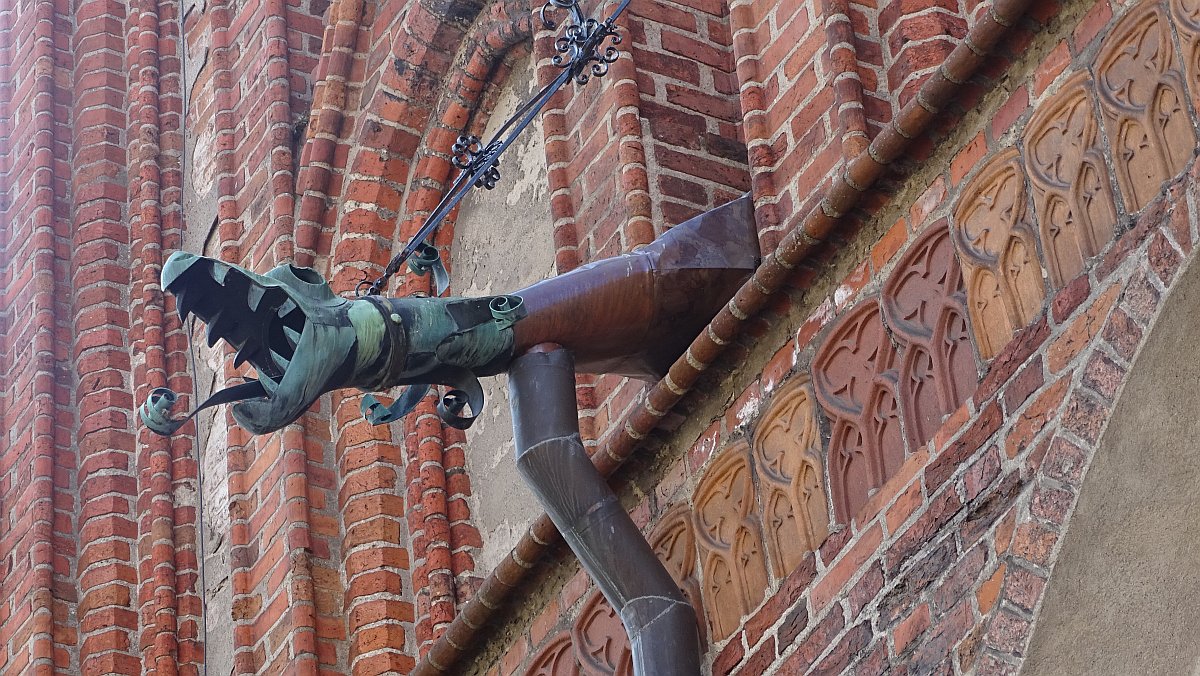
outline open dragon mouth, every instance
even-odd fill
[[[255,368],[263,394],[233,405],[235,420],[254,433],[265,433],[277,430],[298,418],[322,393],[338,388],[353,369],[355,333],[349,311],[350,301],[334,295],[326,282],[313,270],[286,264],[260,275],[222,261],[184,252],[176,252],[165,262],[162,273],[163,288],[174,295],[183,320],[193,314],[207,326],[207,343],[211,347],[222,339],[236,350],[235,367],[248,362]]]
[[[260,381],[269,393],[275,391],[294,357],[307,321],[305,313],[278,281],[268,278],[273,284],[264,284],[261,276],[247,274],[243,270],[212,259],[175,254],[164,267],[163,286],[175,296],[179,312],[184,321],[192,314],[206,325],[207,345],[212,348],[221,339],[236,349],[234,367],[249,362],[256,370]],[[311,270],[289,266],[297,278],[316,284],[324,284]]]

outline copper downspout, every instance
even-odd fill
[[[575,368],[571,352],[556,345],[543,343],[515,360],[509,370],[509,387],[518,470],[624,624],[630,640],[634,674],[650,676],[697,676],[701,671],[696,614],[602,475],[593,467],[581,442],[575,392]]]
[[[912,99],[862,153],[850,161],[824,198],[796,228],[792,229],[752,276],[649,393],[621,431],[596,450],[591,460],[601,474],[609,477],[683,396],[740,332],[742,324],[760,311],[813,249],[825,240],[888,166],[902,155],[911,140],[923,134],[940,109],[953,101],[961,86],[972,77],[1008,29],[1023,15],[1031,0],[997,0]],[[550,518],[543,513],[505,559],[495,569],[412,673],[423,676],[448,672],[469,649],[478,632],[525,577],[534,564],[560,538]]]

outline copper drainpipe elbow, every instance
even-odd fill
[[[940,110],[954,101],[962,86],[973,76],[1006,32],[1023,17],[1032,0],[996,0],[915,96],[875,138],[865,151],[850,161],[825,198],[764,259],[752,277],[699,335],[635,410],[621,431],[594,452],[592,462],[603,476],[609,476],[634,452],[641,442],[694,385],[702,373],[738,335],[748,319],[756,315],[788,280],[791,272],[840,225],[842,217],[856,205],[861,196],[908,147],[912,140],[923,135]],[[458,660],[468,651],[471,639],[530,570],[511,562],[516,554],[524,562],[532,561],[557,541],[545,531],[545,519],[539,519],[466,605],[447,629],[447,639],[437,641],[412,674],[423,676],[450,672]]]
[[[602,475],[591,462],[580,439],[575,390],[575,369],[572,355],[566,349],[538,346],[515,360],[508,371],[518,470],[583,566],[622,620],[630,640],[634,673],[638,676],[697,676],[700,672],[700,654],[695,612]]]

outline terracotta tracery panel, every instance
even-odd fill
[[[587,601],[571,629],[576,658],[581,666],[581,673],[590,676],[632,676],[632,655],[627,633],[618,615],[600,592],[596,590]]]
[[[812,370],[815,396],[833,423],[828,456],[829,489],[837,522],[846,523],[867,500],[872,491],[882,485],[903,463],[905,451],[896,392],[898,355],[883,325],[878,300],[869,298],[839,320],[814,357]]]
[[[977,384],[977,370],[967,324],[966,296],[960,268],[951,244],[947,225],[944,220],[935,223],[912,245],[883,287],[883,314],[903,352],[899,367],[898,388],[909,447],[917,448],[925,444],[940,427],[944,417],[959,407]]]
[[[1087,72],[1081,72],[1070,79],[1055,96],[1035,113],[1025,133],[1025,160],[1032,186],[1036,217],[1047,267],[1052,285],[1058,289],[1082,271],[1086,259],[1098,253],[1113,236],[1117,220],[1115,202],[1101,146],[1098,126],[1092,107]]]
[[[682,593],[696,611],[702,647],[707,644],[701,589],[697,574],[696,538],[692,523],[692,516],[686,504],[680,503],[668,509],[650,536],[649,541],[656,554],[678,585]]]
[[[1096,85],[1110,144],[1113,150],[1117,180],[1129,211],[1141,210],[1159,191],[1162,183],[1182,171],[1196,144],[1196,136],[1185,104],[1186,90],[1166,17],[1158,4],[1146,2],[1136,7],[1113,29],[1097,58]]]
[[[709,469],[697,488],[695,495],[694,521],[701,554],[704,600],[713,640],[722,640],[737,630],[742,618],[762,602],[768,584],[767,567],[763,548],[761,528],[756,513],[755,487],[752,479],[748,444],[740,442],[724,451]]]
[[[967,293],[968,312],[981,357],[989,360],[1011,339],[1015,331],[1027,325],[1039,314],[1045,297],[1045,290],[1037,254],[1034,229],[1029,217],[1024,177],[1016,149],[1009,149],[994,156],[964,189],[955,211],[955,224],[951,234],[959,252]]]
[[[1182,44],[1184,69],[1187,79],[1187,84],[1194,101],[1200,106],[1200,0],[1170,0],[1170,11]]]
[[[580,669],[572,648],[572,642],[570,634],[565,631],[544,646],[531,660],[525,676],[580,676]]]
[[[801,563],[805,555],[819,547],[828,534],[829,518],[820,451],[821,438],[816,419],[810,383],[805,379],[798,379],[778,394],[761,420],[754,439],[754,458],[761,486],[764,532],[772,573],[778,578],[785,577]]]

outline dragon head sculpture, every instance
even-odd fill
[[[234,366],[248,363],[255,368],[256,379],[219,392],[195,410],[230,401],[236,423],[256,434],[273,432],[296,420],[324,393],[349,386],[374,391],[400,385],[414,385],[391,407],[384,407],[373,397],[364,398],[364,412],[373,423],[387,422],[408,412],[434,383],[452,387],[440,405],[449,423],[465,425],[472,419],[459,415],[468,404],[476,415],[483,399],[477,376],[493,374],[511,357],[512,325],[522,315],[520,298],[503,296],[474,299],[420,298],[386,299],[374,296],[352,299],[337,296],[315,270],[285,263],[261,275],[216,259],[178,251],[163,264],[162,287],[175,296],[181,317],[195,316],[206,325],[209,347],[223,340],[235,350]],[[168,417],[178,397],[166,388],[157,388],[139,413],[149,428],[161,434],[171,434],[186,421]]]

